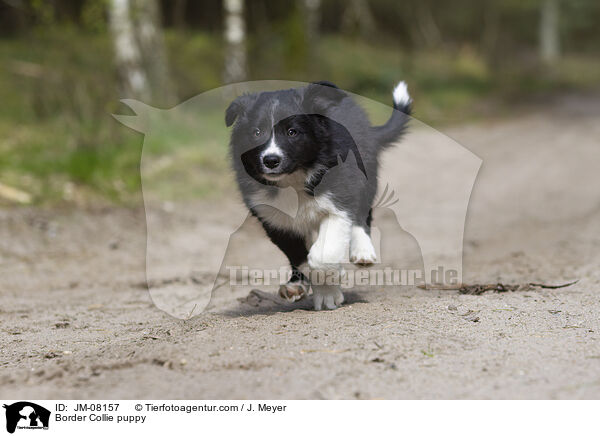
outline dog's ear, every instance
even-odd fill
[[[256,95],[245,94],[236,98],[229,106],[226,110],[225,115],[225,122],[227,127],[230,127],[235,121],[239,117],[243,115],[247,111],[250,106],[256,99]]]
[[[324,114],[329,108],[338,104],[341,100],[347,96],[345,92],[332,83],[327,81],[321,81],[312,83],[306,87],[303,98],[302,105],[304,111],[309,114],[313,113]]]

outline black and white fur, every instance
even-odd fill
[[[355,264],[370,265],[377,259],[370,237],[371,209],[377,189],[378,158],[381,150],[399,140],[405,128],[410,112],[411,101],[405,82],[400,82],[393,91],[394,110],[389,120],[382,126],[371,126],[366,114],[350,96],[329,82],[319,82],[300,88],[244,95],[234,100],[226,110],[226,126],[234,125],[231,137],[231,151],[233,166],[245,204],[260,221],[269,237],[289,259],[292,269],[292,279],[279,290],[281,295],[293,301],[307,294],[310,284],[299,268],[306,262],[312,270],[337,270],[343,274],[342,264],[349,260]],[[343,301],[343,296],[338,286],[312,285],[315,310],[337,308]]]

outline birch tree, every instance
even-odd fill
[[[319,35],[320,13],[321,0],[301,0],[301,9],[304,16],[305,34],[306,42],[308,49],[307,51],[309,59],[308,65],[310,69],[316,64],[317,54],[317,50]]]
[[[161,25],[159,3],[155,0],[110,0],[109,9],[109,19],[111,32],[113,37],[116,66],[120,76],[121,92],[125,96],[161,104],[168,104],[172,102],[172,92],[169,79],[168,66]]]
[[[225,83],[238,82],[245,80],[247,76],[246,69],[245,25],[243,15],[243,0],[224,0],[225,26],[224,37],[226,42],[224,79]]]
[[[130,0],[111,0],[109,6],[109,22],[113,40],[116,66],[120,77],[121,91],[124,96],[145,100],[150,99],[150,90],[147,76],[142,65],[142,59],[139,46],[136,40],[134,26],[131,14],[131,7]]]
[[[142,60],[143,67],[145,68],[154,102],[161,104],[167,104],[172,103],[172,92],[169,77],[169,73],[168,64],[162,28],[159,4],[157,0],[133,0],[133,9],[135,16],[135,21],[136,39],[139,44]]]
[[[305,30],[309,43],[318,40],[320,17],[320,12],[321,0],[302,0],[302,7],[305,17]]]
[[[559,9],[558,0],[542,0],[539,32],[540,54],[541,59],[548,64],[556,61],[560,54],[559,25]]]

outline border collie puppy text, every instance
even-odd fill
[[[262,224],[268,236],[288,258],[292,269],[290,282],[281,286],[279,294],[292,302],[307,295],[311,285],[300,269],[306,263],[313,270],[344,274],[343,264],[349,261],[366,267],[377,260],[370,236],[371,211],[377,188],[378,156],[383,149],[399,140],[406,126],[410,112],[411,100],[404,82],[400,82],[393,91],[394,110],[389,120],[382,126],[371,126],[365,113],[348,94],[329,82],[319,82],[300,88],[243,95],[234,100],[226,111],[225,120],[228,127],[234,125],[231,136],[231,156],[238,184],[245,203]],[[343,295],[339,286],[312,284],[315,309],[334,309],[343,303]],[[294,217],[282,211],[290,209],[282,206],[297,201],[297,212]]]

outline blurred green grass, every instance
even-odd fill
[[[116,74],[113,67],[111,42],[105,34],[45,30],[30,33],[26,38],[0,40],[0,182],[30,193],[37,204],[75,203],[80,204],[106,203],[137,204],[139,200],[142,135],[125,127],[112,118],[111,113],[130,113],[119,101]],[[372,44],[354,39],[324,36],[313,60],[285,62],[287,45],[274,43],[267,54],[257,51],[250,61],[250,80],[279,79],[304,81],[329,80],[352,92],[389,105],[391,88],[400,78],[407,81],[415,102],[415,117],[433,126],[463,122],[503,111],[516,101],[550,93],[587,89],[597,86],[600,59],[582,56],[565,57],[552,70],[529,59],[492,66],[467,46],[457,51],[409,52],[399,50],[393,42]],[[177,126],[161,131],[156,145],[145,149],[149,164],[156,159],[155,190],[164,198],[178,198],[179,192],[199,197],[217,194],[232,183],[227,171],[227,139],[199,144],[203,137],[191,128]],[[221,86],[222,44],[219,38],[201,33],[167,33],[166,41],[171,74],[179,102],[200,93]],[[222,129],[222,114],[212,114],[210,122]]]

